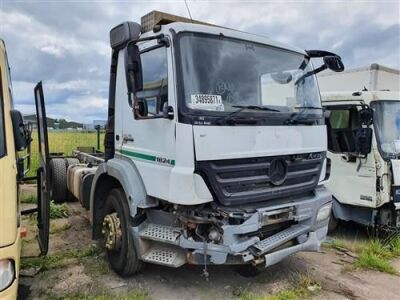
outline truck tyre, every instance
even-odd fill
[[[66,168],[67,170],[68,168],[68,167],[72,165],[78,164],[81,162],[76,158],[65,158]]]
[[[108,226],[107,216],[115,215],[118,217],[120,240],[118,249],[110,249],[106,244],[106,249],[109,262],[113,270],[122,277],[130,276],[140,271],[143,267],[144,263],[138,259],[138,256],[135,247],[133,238],[129,228],[129,208],[124,191],[120,188],[117,188],[110,191],[105,202],[104,211],[103,233],[105,234],[105,242],[108,241],[107,235],[110,231],[105,228]],[[115,231],[112,236],[116,236]],[[118,243],[112,243],[115,245]]]
[[[66,167],[65,162],[63,158],[54,158],[50,160],[49,169],[50,167],[50,177],[51,199],[55,201],[56,203],[60,203],[66,201],[67,197],[66,172]]]

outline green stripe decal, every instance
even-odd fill
[[[175,166],[175,160],[167,159],[169,158],[158,157],[151,155],[143,153],[125,150],[123,149],[121,150],[116,150],[116,152],[119,152],[124,155],[134,158],[147,161],[149,162],[165,165]]]

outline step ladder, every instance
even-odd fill
[[[142,256],[142,260],[146,262],[151,263],[178,268],[186,263],[186,255],[184,250],[175,247],[171,247],[155,244]]]
[[[151,223],[150,223],[146,225],[139,231],[139,236],[144,239],[156,241],[162,243],[177,245],[179,241],[178,239],[181,234],[181,229],[177,227],[170,226]]]
[[[267,238],[258,242],[250,247],[253,253],[259,256],[264,254],[281,245],[297,237],[302,234],[309,232],[310,227],[306,225],[294,225],[290,227]]]

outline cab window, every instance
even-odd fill
[[[2,81],[1,72],[1,68],[0,71],[0,158],[6,155],[6,139],[5,135],[4,116],[4,110],[3,91]]]
[[[166,47],[161,47],[141,54],[141,58],[143,82],[143,90],[136,92],[136,102],[146,107],[144,110],[145,115],[141,117],[149,117],[147,118],[156,117],[162,115],[168,104],[168,87],[167,64]]]
[[[355,130],[360,128],[359,116],[357,106],[349,106],[347,107],[327,107],[327,110],[330,111],[330,117],[326,120],[328,135],[328,150],[332,152],[339,153],[352,153],[356,151],[356,147]]]

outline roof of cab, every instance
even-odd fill
[[[359,92],[325,92],[321,93],[321,97],[323,105],[327,105],[333,103],[339,104],[340,103],[344,104],[356,101],[364,102],[364,103],[368,104],[372,101],[386,100],[389,101],[400,101],[400,95],[399,91],[361,91]]]
[[[191,32],[206,33],[210,34],[217,35],[223,34],[225,36],[234,38],[263,44],[299,53],[299,54],[306,55],[306,53],[303,49],[282,43],[268,38],[264,36],[245,32],[218,26],[197,24],[181,22],[174,22],[166,25],[163,25],[161,30],[165,32],[169,31],[171,29],[175,30],[176,33],[183,32]],[[145,36],[153,34],[152,32],[148,32],[142,35]]]

